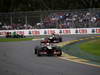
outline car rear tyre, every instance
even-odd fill
[[[34,54],[37,54],[37,51],[36,48]]]
[[[37,55],[37,56],[41,56],[40,52],[38,50]]]
[[[57,56],[61,56],[62,55],[62,51],[61,50],[59,54],[57,54]]]
[[[62,38],[59,38],[59,42],[62,42]]]

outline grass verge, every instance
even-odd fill
[[[100,39],[95,39],[97,40],[93,40],[86,42],[82,43],[79,45],[80,49],[88,53],[93,55],[100,56]]]
[[[26,41],[34,39],[32,38],[0,38],[0,42],[9,42],[22,41]]]

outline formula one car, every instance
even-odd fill
[[[62,37],[58,35],[54,35],[56,36],[51,36],[49,37],[50,43],[57,43],[62,42]]]
[[[6,38],[23,38],[26,37],[22,34],[11,34],[11,32],[7,32],[6,34]]]
[[[62,42],[62,37],[58,35],[53,36],[47,37],[41,40],[41,43],[57,43]]]
[[[55,55],[60,56],[62,55],[62,51],[60,47],[52,45],[44,45],[46,44],[39,46],[35,47],[35,52],[34,53],[38,55],[36,56],[40,56],[45,55],[51,56]]]

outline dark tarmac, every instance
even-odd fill
[[[0,75],[100,75],[100,68],[95,67],[83,64],[81,64],[65,60],[60,59],[54,56],[48,57],[49,56],[37,57],[34,53],[34,47],[38,45],[39,45],[39,41],[24,41],[22,42],[0,42]],[[81,37],[75,36],[68,36],[63,37],[64,39],[64,41],[72,40],[74,39],[78,39]]]

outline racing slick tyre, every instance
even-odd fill
[[[39,49],[37,52],[37,56],[41,56]]]
[[[57,56],[61,56],[62,55],[62,51],[61,48],[58,47],[57,50],[59,51],[56,51],[60,53],[58,54],[57,55]]]
[[[37,50],[36,48],[34,54],[37,54]]]
[[[59,54],[57,54],[57,56],[61,56],[62,54],[61,50]]]
[[[59,38],[59,42],[62,42],[62,38]]]
[[[35,54],[37,54],[37,50],[38,51],[40,47],[38,46],[36,46],[34,50],[35,50],[34,53]]]

